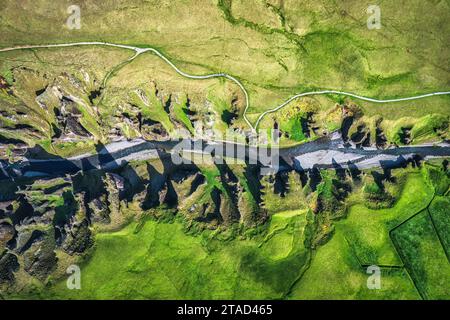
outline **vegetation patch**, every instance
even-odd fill
[[[97,234],[96,239],[96,248],[92,257],[82,268],[82,290],[67,290],[65,280],[38,294],[39,298],[102,299],[218,299],[222,298],[243,299],[273,299],[282,297],[300,272],[301,267],[308,259],[308,253],[303,247],[305,220],[305,215],[300,212],[293,214],[283,214],[274,217],[269,228],[273,233],[279,230],[281,225],[288,230],[291,237],[290,250],[274,260],[273,250],[282,247],[287,239],[273,235],[265,239],[259,237],[243,240],[236,239],[227,241],[215,240],[208,231],[196,236],[186,235],[180,222],[174,222],[169,224],[148,220],[135,232],[137,224],[133,223],[118,232]],[[207,248],[202,243],[205,238],[209,238]]]
[[[426,299],[446,299],[450,293],[450,278],[446,275],[450,274],[450,266],[444,250],[435,231],[432,221],[426,209],[392,231],[392,238],[404,262],[406,267],[422,297]]]

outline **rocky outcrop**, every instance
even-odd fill
[[[89,224],[87,220],[88,219],[84,219],[80,222],[75,222],[70,225],[66,226],[65,230],[67,235],[62,245],[63,250],[67,252],[68,254],[72,255],[77,253],[81,253],[85,252],[88,248],[92,246],[93,243],[92,234],[89,228]]]
[[[87,204],[90,212],[90,221],[95,224],[96,223],[107,224],[111,222],[110,215],[109,217],[110,213],[107,203],[107,195],[103,195],[98,198],[95,198]]]
[[[62,97],[59,108],[54,108],[55,116],[58,122],[58,126],[62,132],[56,131],[56,138],[60,138],[64,134],[64,138],[73,137],[88,137],[92,136],[90,132],[79,122],[83,115],[74,101],[67,97]]]
[[[1,250],[8,248],[9,255],[1,261],[4,281],[13,281],[16,270],[21,269],[32,277],[44,282],[57,269],[64,268],[58,258],[58,253],[79,256],[85,254],[94,243],[93,226],[107,229],[124,221],[124,216],[132,212],[138,214],[142,212],[155,214],[155,218],[163,217],[162,212],[170,212],[171,216],[177,214],[183,217],[187,225],[196,230],[210,229],[237,224],[252,227],[264,222],[266,218],[265,210],[260,207],[258,172],[238,166],[231,168],[226,165],[199,167],[194,165],[174,166],[159,159],[159,163],[144,163],[134,166],[130,165],[112,172],[106,173],[100,170],[93,170],[64,178],[44,179],[17,179],[9,188],[14,191],[6,198],[1,207],[0,230]]]
[[[43,236],[43,239],[35,242],[23,253],[23,257],[24,263],[23,267],[26,272],[40,280],[43,281],[51,274],[56,267],[57,262],[57,258],[55,252],[55,245],[54,240],[51,233],[48,233]]]
[[[16,255],[10,252],[6,251],[4,251],[0,256],[0,285],[10,283],[14,281],[14,272],[18,270],[19,266],[18,260]]]
[[[103,180],[107,193],[107,197],[109,208],[110,213],[114,215],[119,214],[120,210],[120,193],[123,189],[123,182],[124,184],[123,178],[116,174],[107,173]]]

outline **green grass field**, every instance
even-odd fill
[[[419,211],[427,207],[433,196],[433,190],[426,182],[420,172],[410,173],[403,187],[403,191],[400,198],[392,208],[376,210],[369,209],[363,204],[356,204],[350,208],[347,218],[337,223],[337,228],[341,230],[349,245],[354,251],[361,263],[365,265],[402,266],[402,263],[397,254],[389,236],[389,231]]]
[[[430,216],[431,218],[437,233],[446,252],[448,258],[450,255],[450,217],[448,211],[450,207],[450,200],[448,196],[446,197],[436,197],[432,203],[429,208]]]
[[[301,211],[292,211],[274,215],[266,238],[223,240],[218,240],[210,231],[198,236],[186,235],[181,222],[176,222],[169,224],[147,220],[142,228],[136,229],[136,223],[132,223],[119,232],[98,234],[96,238],[96,247],[91,259],[82,268],[82,289],[73,291],[67,289],[65,281],[60,281],[54,286],[39,292],[32,293],[31,298],[98,299],[254,299],[275,299],[283,297],[300,272],[302,267],[309,259],[308,251],[303,247],[305,220],[305,213]]]
[[[1,36],[0,47],[24,44],[59,43],[81,41],[105,41],[158,48],[184,70],[191,73],[226,72],[241,79],[249,90],[251,101],[249,117],[254,120],[256,115],[277,105],[293,94],[315,89],[332,89],[348,91],[379,98],[409,96],[426,92],[448,90],[450,86],[448,74],[449,50],[442,44],[450,30],[447,22],[450,14],[448,2],[399,1],[380,3],[382,28],[378,30],[368,30],[366,23],[369,15],[365,11],[372,2],[354,0],[341,3],[325,1],[308,1],[300,3],[292,0],[278,1],[251,0],[183,1],[175,5],[169,1],[154,3],[141,3],[139,9],[128,0],[123,0],[116,4],[81,2],[81,30],[69,30],[65,24],[69,15],[66,11],[68,4],[64,2],[52,5],[52,10],[48,10],[47,1],[41,0],[31,4],[8,1],[2,6]],[[369,103],[360,103],[371,113],[378,113],[391,117],[395,114],[427,115],[426,107],[448,114],[449,98],[441,97],[412,102],[373,106]],[[10,78],[10,69],[2,68],[4,77]]]
[[[312,258],[312,263],[301,279],[293,288],[289,296],[290,299],[400,299],[421,299],[404,269],[381,269],[381,290],[371,290],[367,288],[367,281],[368,275],[365,268],[360,265],[353,251],[345,238],[345,233],[338,229],[329,242],[319,249]]]
[[[427,210],[425,210],[397,228],[392,233],[393,239],[398,247],[405,264],[415,284],[420,291],[423,298],[428,299],[448,299],[450,292],[450,280],[448,276],[450,273],[450,266],[443,247],[437,235]]]

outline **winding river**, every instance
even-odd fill
[[[158,159],[177,164],[191,164],[189,155],[193,154],[203,156],[206,162],[213,158],[219,163],[223,163],[224,155],[228,164],[232,161],[256,164],[269,169],[273,172],[281,170],[310,170],[316,168],[352,168],[365,169],[377,167],[390,168],[402,166],[414,159],[427,159],[436,157],[441,158],[450,157],[450,144],[446,142],[435,144],[430,144],[403,146],[384,149],[351,147],[344,143],[340,134],[336,132],[330,136],[296,146],[286,148],[274,149],[259,147],[253,147],[231,142],[220,142],[185,139],[181,141],[174,140],[166,141],[148,141],[141,139],[117,141],[100,148],[97,153],[79,156],[66,159],[54,156],[50,157],[44,157],[34,156],[13,164],[8,163],[4,160],[0,161],[0,179],[8,179],[17,176],[50,176],[70,174],[95,169],[101,169],[107,171],[114,170],[132,161],[141,161],[153,159]]]

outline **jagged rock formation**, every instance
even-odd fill
[[[112,172],[92,170],[61,178],[5,180],[5,191],[0,194],[0,285],[7,286],[14,282],[16,272],[21,269],[29,276],[44,282],[58,269],[64,268],[66,261],[60,259],[61,254],[80,258],[92,248],[95,230],[109,230],[121,227],[130,219],[146,216],[162,219],[172,218],[177,214],[184,222],[187,230],[199,232],[205,229],[228,228],[239,224],[241,230],[260,226],[270,219],[270,213],[302,209],[307,211],[310,235],[308,245],[314,248],[324,243],[332,236],[334,229],[333,222],[344,217],[346,213],[348,194],[359,187],[367,201],[367,206],[384,207],[391,205],[396,198],[385,189],[385,184],[396,182],[390,170],[365,172],[352,168],[345,169],[338,167],[333,170],[319,170],[315,168],[305,172],[287,171],[265,176],[260,176],[260,168],[256,165],[174,165],[170,160],[158,159],[124,166]]]
[[[56,267],[57,259],[55,251],[55,242],[52,230],[50,230],[47,232],[42,234],[31,243],[28,248],[24,248],[23,257],[24,262],[23,267],[26,272],[42,281],[46,279]]]
[[[127,216],[146,213],[157,217],[168,210],[185,218],[187,228],[203,229],[242,224],[247,227],[252,227],[262,223],[267,219],[267,214],[260,204],[257,168],[251,168],[239,166],[230,167],[226,165],[201,167],[193,166],[175,166],[168,162],[156,161],[156,163],[142,163],[135,167],[128,165],[113,172],[106,173],[100,170],[93,170],[61,178],[33,179],[21,179],[7,182],[9,193],[2,194],[0,209],[0,240],[2,255],[0,266],[0,275],[3,283],[9,283],[14,280],[14,272],[21,268],[30,276],[45,282],[63,261],[58,261],[57,252],[63,252],[71,256],[83,255],[93,244],[93,226],[115,228],[126,222]]]
[[[18,270],[19,266],[17,256],[12,253],[5,251],[0,255],[0,285],[12,283],[14,280],[14,272]]]

